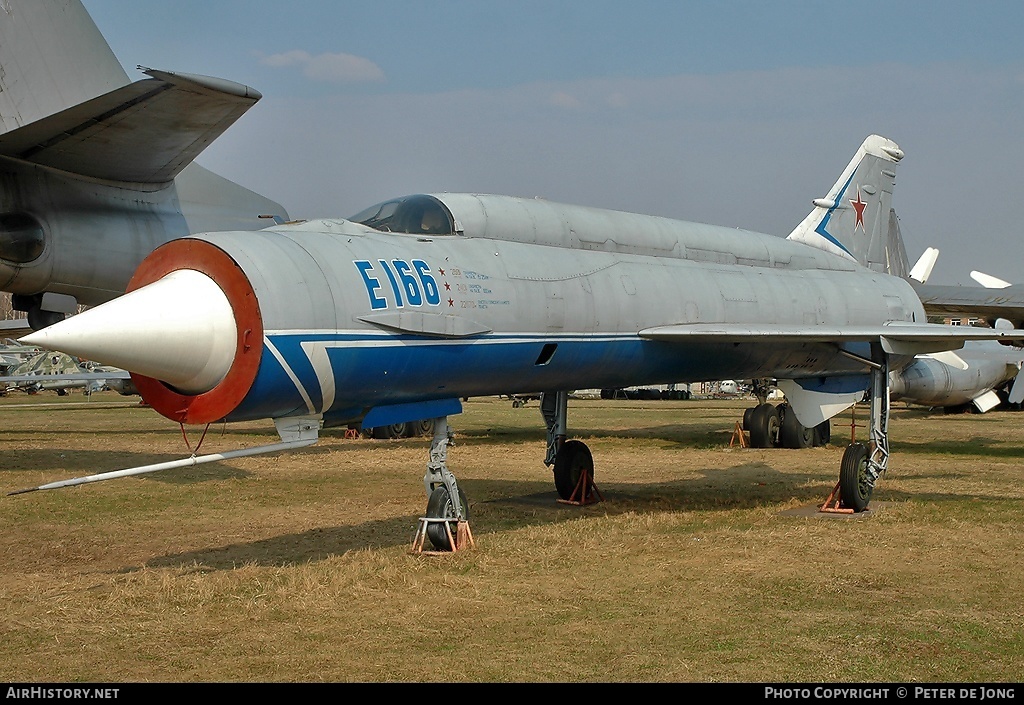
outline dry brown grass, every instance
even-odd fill
[[[849,426],[833,429],[833,446],[802,451],[729,449],[730,434],[745,402],[572,402],[569,425],[594,451],[603,503],[578,508],[556,503],[536,404],[518,410],[496,399],[473,399],[453,422],[458,436],[449,461],[470,498],[476,548],[444,556],[413,556],[407,551],[426,500],[422,485],[428,440],[358,441],[330,431],[311,449],[1,499],[0,658],[5,680],[58,682],[225,681],[494,681],[1015,682],[1024,671],[1024,552],[1021,419],[1010,411],[952,417],[898,409],[891,424],[894,457],[867,516],[839,519],[805,510],[821,503],[834,484]],[[105,395],[61,411],[25,406],[45,397],[0,400],[5,452],[0,487],[7,491],[59,479],[172,459],[187,453],[178,428],[150,411]],[[277,440],[270,423],[211,429],[203,453]]]

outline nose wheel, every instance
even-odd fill
[[[553,469],[555,485],[561,502],[573,504],[589,504],[603,499],[594,482],[594,466],[591,451],[583,442],[576,440],[564,441],[557,454]]]
[[[468,526],[469,507],[466,495],[458,485],[456,478],[447,467],[447,449],[453,439],[445,416],[433,420],[433,436],[424,484],[428,498],[425,516],[421,517],[413,542],[413,553],[422,553],[424,541],[428,539],[437,552],[452,552],[474,543]]]

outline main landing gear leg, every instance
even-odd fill
[[[430,458],[424,478],[424,484],[428,498],[426,516],[420,520],[426,535],[438,551],[452,551],[460,548],[458,537],[463,534],[468,534],[469,507],[464,492],[459,488],[455,477],[447,467],[447,452],[453,437],[447,422],[447,417],[434,418],[434,433],[430,450]]]
[[[561,502],[580,505],[593,503],[603,499],[594,482],[594,467],[592,455],[589,449],[583,442],[576,440],[566,440],[568,391],[542,393],[541,398],[541,410],[547,429],[547,451],[544,464],[553,468],[555,486]]]
[[[871,367],[871,386],[869,392],[870,409],[869,430],[870,440],[868,444],[852,443],[846,448],[841,462],[839,481],[832,495],[838,494],[839,511],[858,513],[867,509],[876,481],[886,472],[889,458],[888,425],[890,408],[888,378],[888,357],[879,343],[871,343],[871,360],[863,360]],[[821,508],[826,509],[830,502]]]

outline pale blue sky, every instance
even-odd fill
[[[1019,282],[1024,252],[1016,193],[1024,160],[1024,41],[1024,2],[806,2],[744,2],[376,0],[82,0],[132,79],[142,78],[134,66],[207,74],[253,85],[265,97],[200,157],[199,163],[283,203],[292,217],[346,216],[392,196],[431,191],[477,191],[532,196],[741,227],[785,236],[827,191],[868,133],[893,138],[905,151],[893,200],[912,262],[929,244],[942,250],[932,283],[972,285],[971,268]]]

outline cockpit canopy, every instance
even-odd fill
[[[454,231],[453,217],[446,207],[437,199],[428,195],[414,195],[386,201],[364,210],[347,219],[381,231],[423,235],[452,235]]]

